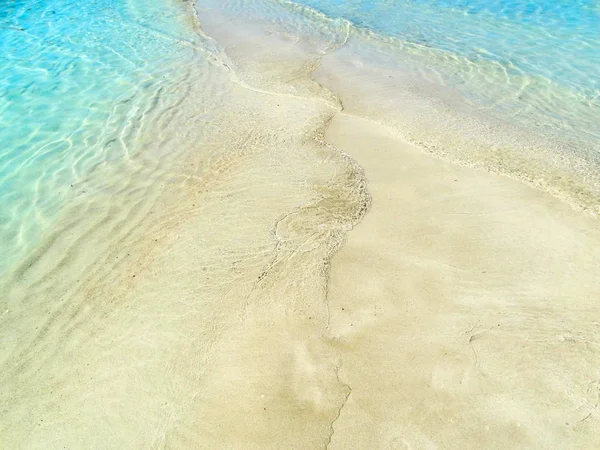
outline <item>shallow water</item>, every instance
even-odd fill
[[[0,5],[0,189],[0,240],[2,247],[0,274],[21,259],[39,243],[39,239],[52,228],[53,222],[65,205],[84,196],[92,196],[115,186],[91,186],[87,177],[99,169],[118,164],[132,165],[132,160],[141,154],[151,158],[152,147],[146,142],[148,130],[161,125],[169,106],[177,104],[184,94],[191,61],[199,61],[199,38],[193,16],[185,3],[165,1],[156,2],[97,0],[83,2],[18,0]]]
[[[30,253],[49,230],[66,204],[86,196],[118,191],[113,183],[93,184],[85,180],[99,168],[119,170],[119,163],[132,169],[132,157],[160,153],[154,134],[161,119],[164,131],[175,114],[170,106],[179,104],[194,83],[189,71],[200,81],[223,56],[218,44],[202,35],[188,3],[171,1],[154,2],[97,0],[78,5],[64,0],[38,2],[27,0],[3,4],[0,15],[0,210],[1,274]],[[253,20],[311,43],[315,58],[348,44],[354,57],[362,52],[363,60],[377,60],[385,65],[399,64],[404,73],[413,73],[432,86],[458,91],[473,115],[497,119],[553,142],[537,146],[554,149],[546,159],[559,160],[559,164],[586,167],[581,176],[593,185],[593,173],[600,157],[600,82],[596,73],[600,63],[600,11],[595,1],[551,2],[545,0],[505,2],[455,1],[328,1],[316,0],[288,1],[264,0],[253,2],[198,2],[198,8],[215,7],[235,16]],[[201,93],[203,108],[214,100],[213,94]],[[533,160],[538,154],[520,154],[518,149],[515,156]],[[425,142],[424,132],[414,134],[414,141]],[[495,136],[487,141],[501,142],[504,136]],[[409,137],[410,123],[401,123]],[[442,137],[431,145],[445,146]],[[174,127],[162,134],[175,135]],[[508,143],[523,138],[507,137]],[[180,122],[187,115],[177,112]]]
[[[209,16],[216,10],[231,22],[221,21],[221,27],[253,28],[255,34],[265,33],[281,36],[313,55],[311,76],[341,99],[348,112],[369,117],[393,127],[406,139],[429,151],[458,162],[505,174],[526,181],[596,215],[600,210],[600,127],[600,110],[597,71],[600,54],[598,7],[592,2],[502,2],[320,1],[258,0],[254,2],[198,0]],[[271,63],[258,67],[257,63],[247,62],[252,68],[249,72],[260,72]]]
[[[436,381],[469,380],[453,374],[453,366],[471,374],[472,363],[465,336],[480,340],[475,326],[490,316],[489,293],[497,292],[503,324],[505,305],[533,304],[533,342],[551,343],[538,351],[555,367],[578,368],[590,347],[570,352],[573,364],[551,351],[556,330],[565,328],[566,306],[575,304],[570,324],[594,315],[586,300],[595,296],[596,238],[592,223],[550,197],[521,184],[426,157],[421,151],[435,139],[450,154],[464,148],[483,152],[494,143],[515,143],[488,168],[501,169],[518,159],[526,176],[532,172],[532,151],[516,159],[523,145],[506,125],[479,146],[488,115],[502,116],[500,107],[473,114],[473,88],[455,96],[437,50],[427,53],[420,47],[288,1],[197,0],[197,18],[186,2],[124,2],[93,2],[53,9],[13,2],[4,29],[2,69],[13,82],[2,85],[2,140],[12,144],[2,148],[2,269],[8,273],[0,278],[0,441],[11,448],[205,448],[324,447],[343,435],[337,425],[342,409],[369,404],[353,400],[373,388],[384,395],[386,404],[415,411],[411,404],[395,397],[389,383],[404,379],[413,362],[389,365],[386,346],[396,355],[413,357],[414,352],[398,351],[430,322],[445,351],[452,336],[456,361]],[[373,179],[374,192],[386,192],[374,206],[384,215],[351,263],[360,273],[366,263],[376,269],[375,276],[345,282],[353,295],[336,295],[329,284],[332,257],[371,205],[365,175],[357,162],[333,144],[337,135],[340,146],[365,161],[389,166],[386,176]],[[383,384],[372,384],[372,354],[360,350],[380,325],[386,329],[382,369]],[[395,420],[356,420],[394,447],[401,433]],[[363,358],[367,391],[346,382],[345,356]],[[471,408],[449,427],[452,437],[463,425],[480,443],[481,435],[472,418],[483,410]],[[405,299],[417,302],[424,290],[424,320],[415,320]],[[387,305],[365,295],[350,309],[347,300],[366,286]],[[576,387],[595,402],[586,369]],[[513,339],[520,340],[522,310],[514,309]],[[406,155],[402,133],[424,145]],[[457,110],[474,119],[467,135],[463,122],[452,119]],[[507,387],[509,417],[521,420],[510,400],[519,392]],[[514,385],[541,384],[519,370]],[[549,325],[547,337],[536,333],[541,310]],[[505,436],[516,429],[504,419],[495,433]],[[386,327],[390,312],[410,325]],[[582,405],[569,387],[567,407]],[[561,443],[573,435],[551,425]],[[431,371],[427,368],[422,386],[431,394]],[[532,401],[546,413],[548,394]],[[425,259],[411,250],[420,242],[426,248]],[[400,266],[388,251],[399,243]],[[582,329],[581,342],[593,334],[593,324]],[[482,400],[478,377],[470,393]],[[496,413],[498,396],[495,391],[488,406]],[[436,433],[439,400],[432,407]],[[449,313],[439,307],[441,299],[450,301]],[[522,348],[500,338],[506,349]],[[528,358],[527,365],[538,376],[541,372]],[[557,377],[544,392],[555,393]],[[444,110],[432,102],[439,93]],[[452,328],[437,334],[440,322]],[[598,433],[580,433],[581,442]],[[408,383],[409,397],[420,390]],[[568,414],[580,420],[587,411]],[[347,133],[340,121],[351,119]],[[515,442],[531,442],[518,434]],[[38,31],[26,34],[24,24]],[[407,283],[404,294],[394,289]]]
[[[600,140],[600,80],[596,74],[600,65],[600,10],[596,1],[586,0],[573,1],[521,0],[516,1],[398,0],[381,1],[359,0],[348,2],[321,0],[301,0],[295,3],[307,5],[333,18],[348,20],[356,26],[395,40],[397,45],[419,57],[447,83],[456,86],[478,106],[490,106],[515,120],[528,122],[546,131],[565,133],[584,141],[591,141],[597,146]]]

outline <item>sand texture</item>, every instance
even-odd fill
[[[362,119],[343,115],[334,121],[327,134],[331,142],[348,150],[364,167],[373,199],[372,208],[333,260],[328,297],[332,313],[330,335],[343,363],[339,376],[352,390],[335,426],[331,448],[596,448],[600,446],[599,402],[600,398],[600,280],[600,234],[596,222],[573,212],[569,207],[543,193],[513,181],[436,160],[397,140],[390,130]]]
[[[369,91],[359,84],[336,93],[323,60],[346,41],[303,40],[265,28],[249,19],[243,26],[213,10],[199,8],[203,33],[214,48],[198,82],[191,71],[184,102],[169,109],[169,121],[147,132],[148,149],[158,142],[156,152],[133,154],[119,170],[100,169],[83,186],[114,186],[100,197],[75,199],[38,250],[0,282],[3,309],[0,313],[0,449],[325,449],[449,449],[453,448],[600,449],[600,228],[597,220],[543,191],[507,177],[454,164],[406,142],[396,128],[348,97]],[[321,85],[312,78],[318,68]]]

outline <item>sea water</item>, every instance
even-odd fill
[[[332,18],[347,20],[355,26],[395,40],[414,54],[429,58],[423,60],[479,105],[490,105],[517,120],[523,120],[550,132],[566,133],[597,146],[600,140],[600,4],[594,0],[515,0],[442,0],[387,0],[383,1],[365,0],[344,1],[326,0],[298,0],[298,4],[306,5]]]
[[[589,0],[552,2],[544,0],[503,1],[355,0],[284,0],[228,1],[198,0],[198,4],[207,8],[207,15],[216,10],[233,20],[238,28],[250,27],[289,39],[293,46],[313,49],[313,78],[341,98],[347,112],[377,120],[393,127],[409,141],[445,158],[524,180],[594,214],[600,211],[600,82],[597,73],[600,62],[600,11],[597,3]]]
[[[3,21],[2,82],[2,251],[4,270],[37,247],[0,289],[0,405],[0,435],[8,448],[31,447],[191,448],[201,443],[214,447],[241,439],[267,442],[273,411],[288,411],[279,418],[290,435],[307,437],[311,449],[331,440],[332,422],[351,393],[340,374],[340,338],[362,337],[342,306],[336,319],[328,285],[331,257],[370,206],[366,178],[356,161],[326,142],[326,128],[335,116],[352,108],[345,91],[342,97],[309,79],[348,48],[360,55],[360,45],[369,50],[369,41],[388,43],[389,56],[436,73],[441,86],[456,85],[467,70],[457,55],[429,44],[411,42],[293,2],[269,0],[214,0],[213,7],[238,11],[241,21],[224,20],[219,28],[204,26],[212,16],[207,0],[199,0],[198,24],[218,42],[203,34],[185,2],[88,2],[47,9],[48,3],[10,3],[13,12]],[[490,114],[506,114],[492,91],[465,79],[462,94],[477,108],[490,108]],[[490,208],[489,224],[472,243],[476,258],[489,250],[496,254],[497,242],[482,235],[500,229],[503,219]],[[370,101],[368,78],[352,86],[354,97]],[[424,209],[427,223],[437,225],[436,210]],[[531,202],[533,215],[554,213]],[[369,330],[378,319],[363,307]],[[419,209],[420,187],[409,186]],[[439,224],[454,236],[455,221]],[[390,114],[406,110],[405,103],[397,102]],[[565,247],[582,242],[566,235]],[[258,22],[260,37],[247,30]],[[233,393],[234,408],[222,396]],[[520,280],[531,288],[529,272]],[[401,220],[407,209],[399,204],[398,216]],[[588,378],[583,377],[580,392],[586,391]],[[253,417],[240,421],[239,412]]]
[[[66,0],[17,0],[2,2],[0,9],[0,273],[5,271],[31,251],[50,229],[65,205],[83,196],[97,195],[102,188],[85,184],[88,177],[102,168],[117,164],[131,165],[136,156],[151,151],[151,146],[144,144],[143,139],[171,106],[177,104],[185,94],[185,83],[190,63],[198,55],[199,37],[191,10],[186,3],[168,0],[145,1],[133,0],[93,0],[82,2]]]
[[[175,121],[163,119],[168,111],[178,111],[182,98],[189,98],[189,85],[201,84],[216,43],[204,38],[196,20],[202,24],[207,5],[234,12],[244,20],[251,18],[277,26],[298,37],[315,36],[327,43],[320,49],[319,56],[345,45],[349,36],[362,36],[364,42],[386,42],[390,60],[399,61],[438,84],[459,91],[472,110],[552,139],[560,150],[551,156],[558,165],[573,152],[591,164],[600,161],[600,8],[594,0],[561,1],[535,0],[500,1],[460,0],[355,0],[351,1],[315,0],[198,1],[198,19],[189,3],[172,0],[92,0],[84,3],[65,0],[21,0],[2,3],[0,16],[0,274],[32,251],[49,231],[64,206],[81,197],[116,191],[116,180],[98,186],[85,182],[90,176],[111,167],[131,167],[158,150],[153,134],[162,118],[163,135],[177,135],[178,124],[190,121],[179,115]],[[212,96],[207,91],[195,100],[198,104]]]

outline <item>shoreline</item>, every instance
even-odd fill
[[[160,184],[148,182],[149,201],[132,205],[90,204],[84,221],[77,221],[77,206],[41,254],[9,285],[12,303],[0,317],[0,335],[7,344],[0,354],[0,403],[6,406],[0,424],[0,441],[12,445],[204,448],[350,448],[459,448],[484,442],[491,448],[600,444],[596,431],[598,424],[600,324],[589,319],[600,316],[600,286],[593,275],[600,272],[600,236],[596,220],[541,191],[506,177],[454,164],[408,144],[393,127],[355,116],[343,95],[312,79],[324,57],[318,42],[296,42],[293,36],[259,36],[230,24],[230,29],[210,30],[202,37],[224,51],[213,55],[208,93],[218,92],[220,107],[191,122],[202,129],[193,143],[181,138],[177,162],[171,162],[165,149]]]
[[[212,0],[201,0],[197,6],[205,15],[200,25],[234,56],[236,76],[248,86],[265,86],[276,92],[319,98],[338,104],[343,99],[345,112],[372,119],[394,129],[404,139],[424,152],[454,163],[513,178],[550,194],[594,217],[600,215],[600,162],[596,150],[590,142],[577,142],[567,136],[546,135],[523,124],[509,122],[485,108],[482,112],[455,88],[436,84],[401,61],[403,55],[394,53],[394,45],[374,38],[363,30],[354,30],[305,6],[294,5],[306,13],[306,17],[295,17],[294,6],[288,11],[285,6],[274,7],[268,19],[262,19],[255,12],[221,7]],[[322,29],[312,30],[308,24],[314,19]],[[292,23],[282,23],[279,14]],[[243,12],[249,13],[248,17],[239,16]]]

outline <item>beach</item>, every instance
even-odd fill
[[[315,32],[313,14],[284,2],[201,2],[188,6],[194,39],[163,32],[150,39],[173,41],[185,54],[172,81],[160,71],[154,97],[145,98],[138,123],[131,116],[116,143],[125,155],[82,174],[31,250],[19,255],[0,278],[0,448],[184,448],[297,449],[596,448],[600,446],[600,245],[598,178],[586,149],[558,158],[553,150],[571,145],[495,119],[483,123],[459,115],[468,112],[453,89],[429,88],[392,64],[366,62],[350,26],[341,20]]]
[[[340,116],[329,128],[329,141],[349,150],[365,170],[374,204],[365,218],[349,235],[344,247],[334,256],[328,294],[332,316],[330,332],[343,362],[339,377],[353,389],[336,423],[331,448],[591,448],[599,446],[596,419],[598,399],[597,358],[599,329],[597,301],[600,286],[591,274],[599,272],[599,235],[595,220],[580,216],[550,196],[508,179],[463,168],[427,156],[399,140],[389,130],[360,118]]]

